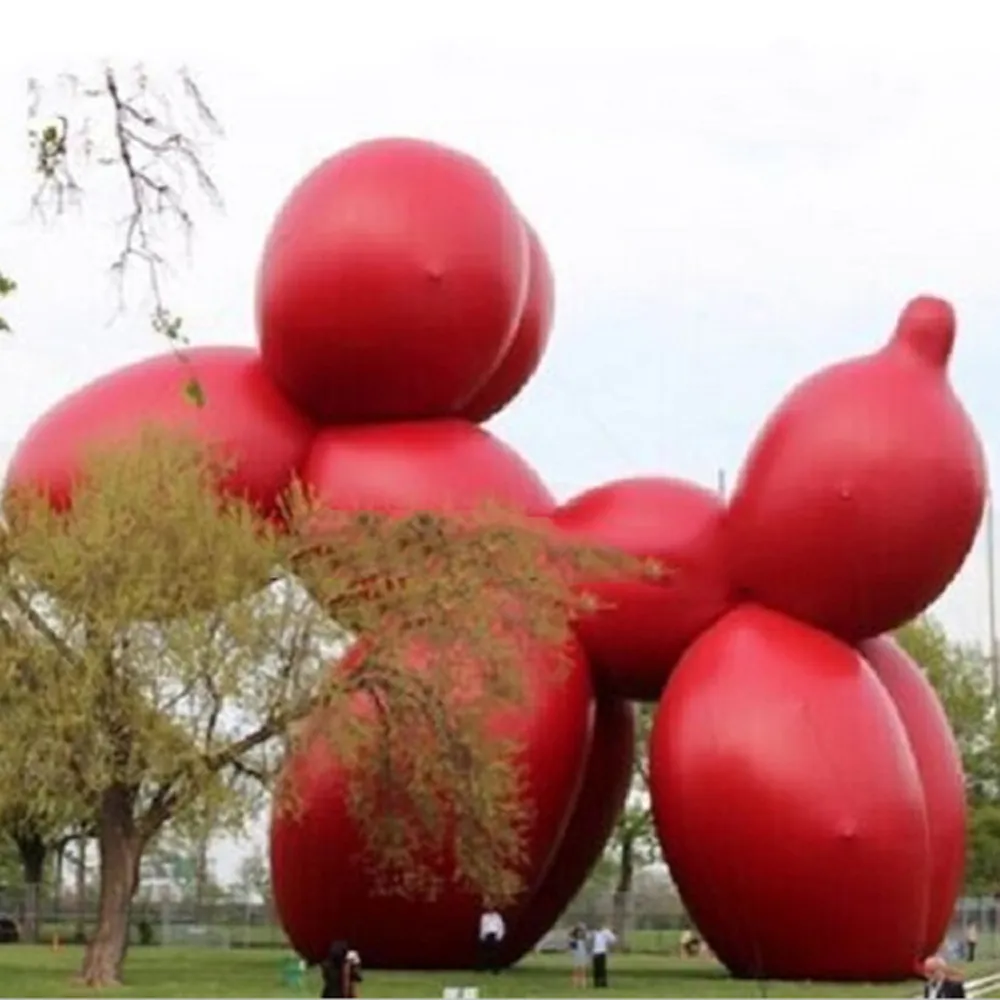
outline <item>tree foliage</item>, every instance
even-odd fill
[[[0,300],[5,299],[15,291],[17,287],[16,282],[1,272],[0,273]],[[0,314],[0,333],[9,332],[11,328],[9,322]]]
[[[950,638],[940,622],[928,615],[900,629],[896,636],[900,644],[923,669],[942,702],[961,752],[970,802],[974,803],[996,799],[999,791],[997,784],[1000,746],[997,741],[995,710],[989,686],[989,662],[982,649],[974,644],[957,642]]]
[[[12,833],[5,827],[0,827],[0,892],[5,892],[9,886],[17,884],[21,877],[21,862],[17,846]],[[5,904],[0,901],[0,909],[5,909]]]
[[[996,895],[1000,888],[1000,802],[984,802],[971,806],[969,814],[966,873],[966,891],[972,895]]]
[[[995,704],[991,696],[988,658],[977,645],[953,641],[938,620],[925,615],[897,632],[897,640],[924,670],[944,706],[962,756],[969,807],[969,830],[967,844],[966,890],[973,893],[984,892],[992,893],[1000,890],[1000,732]]]
[[[635,753],[632,782],[626,803],[613,832],[608,849],[614,859],[616,871],[613,896],[613,929],[622,942],[626,942],[632,911],[636,875],[644,869],[660,860],[661,854],[653,821],[648,772],[649,743],[656,706],[643,703],[635,705]]]
[[[657,862],[660,855],[655,830],[653,824],[648,772],[649,743],[656,705],[641,702],[635,706],[635,760],[631,787],[625,807],[615,828],[610,846],[618,858],[617,892],[629,893],[635,869]]]
[[[67,206],[77,203],[87,187],[109,179],[102,193],[111,195],[112,212],[122,224],[122,242],[109,267],[118,282],[120,309],[125,309],[128,279],[136,270],[145,285],[153,330],[178,348],[187,343],[180,318],[170,307],[164,281],[179,236],[186,250],[194,227],[192,194],[200,193],[212,206],[221,207],[222,199],[202,156],[208,142],[222,134],[221,126],[194,77],[185,70],[153,79],[141,65],[124,70],[106,64],[85,75],[63,74],[51,81],[28,80],[28,133],[37,184],[31,207],[43,222],[63,215]],[[57,825],[50,814],[56,810],[51,800],[25,817],[17,807],[0,812],[0,820],[20,845],[46,843]],[[9,274],[0,270],[0,304],[18,288]],[[203,404],[201,387],[192,376],[186,390],[195,403]],[[86,825],[94,821],[93,811],[74,816],[73,822]],[[6,311],[0,311],[0,333],[11,330]]]
[[[122,228],[122,242],[109,267],[119,284],[120,304],[124,308],[127,277],[137,268],[144,277],[152,304],[152,328],[176,345],[185,344],[180,317],[170,312],[163,281],[169,268],[172,237],[181,236],[187,249],[194,230],[193,193],[201,193],[211,206],[222,207],[222,199],[204,160],[205,146],[222,135],[222,127],[194,76],[185,69],[153,78],[141,64],[122,69],[105,63],[82,75],[66,73],[44,81],[33,77],[27,83],[27,134],[36,182],[31,204],[35,216],[46,223],[63,216],[67,208],[79,204],[88,187],[110,180],[101,190]],[[37,815],[28,820],[16,810],[0,816],[0,827],[18,835],[49,839],[54,829],[61,836],[62,824]],[[0,301],[17,291],[16,282],[0,270]],[[203,402],[200,387],[192,377],[186,390],[195,402]],[[0,333],[12,330],[6,316],[0,313]],[[91,817],[72,817],[87,823]]]
[[[249,903],[261,903],[266,906],[271,906],[271,883],[269,865],[266,857],[261,848],[257,848],[242,859],[239,866],[234,887],[240,898]]]
[[[197,908],[209,900],[219,898],[224,891],[216,879],[207,845],[200,834],[192,838],[183,828],[171,822],[150,845],[143,860],[143,876],[150,875],[161,883],[166,882],[180,901],[193,903]]]
[[[300,488],[289,491],[282,523],[261,516],[247,501],[220,492],[234,470],[197,443],[149,430],[136,445],[93,454],[68,510],[54,510],[46,496],[29,490],[6,494],[6,527],[0,539],[0,681],[5,711],[0,715],[0,809],[17,806],[47,820],[63,813],[97,815],[102,867],[102,928],[91,949],[104,947],[102,962],[87,973],[94,983],[118,978],[123,943],[108,944],[135,889],[141,852],[168,820],[197,808],[240,821],[254,780],[270,781],[283,750],[317,727],[364,773],[356,806],[376,857],[414,875],[450,831],[459,831],[458,876],[488,895],[510,893],[521,848],[516,747],[497,741],[487,722],[497,707],[523,705],[522,669],[525,643],[560,644],[576,605],[569,581],[592,561],[617,572],[617,558],[560,546],[550,530],[495,510],[467,516],[342,514],[325,511]],[[350,669],[330,669],[353,637],[363,637],[365,655],[352,658]],[[405,783],[378,784],[387,746]],[[381,725],[356,711],[360,696],[378,701]],[[477,664],[474,696],[458,698],[455,691],[469,691],[469,663]],[[429,667],[411,666],[415,641]]]

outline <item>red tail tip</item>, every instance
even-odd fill
[[[947,367],[954,345],[956,333],[956,317],[952,305],[944,299],[931,296],[920,296],[910,301],[900,315],[891,343],[904,347],[932,366],[942,369]]]

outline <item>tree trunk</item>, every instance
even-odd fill
[[[202,836],[197,842],[196,850],[195,881],[195,893],[194,906],[196,923],[205,923],[204,911],[206,899],[206,893],[208,882],[208,856],[209,840],[208,836]]]
[[[39,915],[41,891],[47,854],[47,846],[43,838],[35,832],[17,834],[14,838],[21,862],[25,893],[22,911],[22,933],[25,940],[32,943],[38,943],[40,932],[40,922]]]
[[[67,843],[64,838],[56,845],[53,880],[54,884],[53,901],[53,919],[57,924],[61,918],[65,855]]]
[[[627,951],[628,934],[631,928],[631,919],[634,866],[634,837],[629,833],[621,836],[620,842],[618,878],[613,898],[612,929],[622,949]]]
[[[79,944],[84,944],[86,940],[87,881],[87,862],[88,838],[86,834],[81,834],[78,840],[78,856],[76,860],[76,918],[75,941]]]
[[[138,883],[139,866],[143,845],[134,821],[134,793],[128,787],[116,785],[104,793],[101,803],[98,827],[100,878],[97,928],[85,952],[82,977],[87,986],[103,988],[120,984],[122,969],[128,945],[130,908]]]

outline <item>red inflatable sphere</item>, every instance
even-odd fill
[[[529,238],[530,252],[530,272],[527,297],[523,311],[512,341],[504,354],[499,366],[484,385],[462,409],[462,415],[472,421],[483,422],[498,413],[516,397],[538,369],[550,337],[555,308],[554,279],[549,259],[535,230],[525,223]]]
[[[937,298],[918,298],[906,306],[891,342],[878,352],[822,370],[795,389],[772,415],[750,452],[731,500],[727,531],[735,580],[752,598],[852,641],[893,629],[923,611],[943,592],[960,568],[974,540],[984,510],[986,483],[984,456],[974,428],[948,382],[946,369],[956,332],[952,307]]]
[[[329,507],[336,510],[421,511],[464,511],[491,504],[531,515],[548,515],[556,503],[537,474],[514,450],[478,426],[458,419],[328,428],[317,434],[304,468],[303,478]]]
[[[933,687],[917,664],[890,637],[880,637],[861,644],[861,651],[894,702],[908,736],[921,778],[927,806],[931,872],[928,888],[929,904],[921,958],[935,954],[946,936],[964,879],[966,836],[966,808],[964,776],[960,753],[944,710]]]
[[[344,938],[360,951],[367,965],[378,968],[473,968],[476,958],[480,901],[454,881],[432,899],[373,893],[365,865],[357,863],[364,851],[364,839],[348,806],[349,775],[335,760],[326,737],[314,739],[287,765],[286,772],[295,783],[300,809],[275,813],[272,819],[270,845],[273,892],[280,920],[294,948],[309,961],[323,958],[333,940]],[[591,735],[593,703],[588,666],[579,647],[573,646],[568,670],[563,659],[540,653],[525,660],[529,705],[497,719],[498,730],[523,742],[521,762],[525,801],[529,808],[523,875],[529,893],[544,875],[576,801]]]
[[[663,577],[653,580],[590,581],[585,587],[599,599],[602,607],[575,624],[603,688],[619,697],[656,701],[671,669],[692,640],[732,605],[721,530],[725,508],[716,494],[690,483],[669,478],[638,478],[607,483],[584,493],[560,507],[553,516],[556,526],[590,543],[614,547],[630,555],[656,560],[663,568]]]
[[[518,914],[504,943],[503,953],[505,961],[513,964],[532,948],[553,926],[579,892],[602,855],[625,804],[631,784],[635,749],[635,727],[634,710],[629,702],[601,697],[597,704],[593,734],[582,785],[576,805],[549,870],[530,899]]]
[[[361,143],[325,161],[296,188],[282,208],[267,239],[258,280],[258,328],[265,365],[280,387],[309,414],[325,422],[355,422],[435,417],[457,412],[487,382],[510,344],[525,302],[529,263],[528,239],[519,213],[496,178],[473,158],[429,142],[406,139],[385,139]]]
[[[909,978],[924,945],[930,872],[926,809],[917,765],[900,718],[885,689],[857,651],[826,634],[761,606],[743,605],[717,622],[688,650],[666,688],[655,719],[651,741],[650,776],[654,818],[666,859],[693,920],[722,961],[736,976],[801,980],[892,980]]]
[[[314,426],[279,393],[263,370],[257,352],[250,348],[223,346],[188,349],[185,362],[172,353],[151,358],[106,374],[65,398],[37,421],[15,451],[6,479],[9,487],[31,486],[44,488],[59,508],[69,505],[74,482],[94,449],[135,440],[151,424],[196,435],[210,445],[219,447],[234,464],[226,488],[234,494],[245,495],[269,513],[302,464],[314,434]],[[188,391],[194,378],[203,396],[203,405],[196,405]]]

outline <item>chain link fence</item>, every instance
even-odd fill
[[[651,908],[643,907],[640,900],[624,914],[617,912],[612,899],[606,898],[581,906],[578,901],[564,914],[552,936],[554,948],[568,928],[579,922],[591,928],[605,922],[623,922],[626,929],[627,948],[634,953],[680,954],[683,937],[686,931],[696,931],[678,899],[675,906]],[[965,897],[958,900],[942,950],[950,960],[958,962],[1000,960],[1000,897]]]
[[[146,897],[138,899],[131,913],[131,940],[134,945],[183,947],[285,949],[288,941],[268,903],[222,900],[200,903]],[[96,899],[79,903],[35,886],[0,887],[0,944],[5,920],[17,927],[17,939],[24,942],[55,943],[84,943],[97,925]],[[648,907],[640,897],[623,909],[608,898],[575,902],[562,917],[552,939],[578,922],[593,927],[603,922],[624,923],[627,948],[634,953],[679,954],[682,935],[693,928],[679,901],[669,906]],[[953,960],[968,961],[970,945],[974,945],[976,961],[1000,960],[1000,897],[965,897],[958,902],[943,950]]]
[[[943,949],[949,958],[968,961],[993,960],[1000,958],[1000,899],[992,897],[964,897],[958,901]]]
[[[161,945],[191,947],[260,948],[286,948],[287,940],[268,904],[226,900],[198,903],[172,900],[140,898],[132,907],[130,924],[131,944],[143,946]],[[52,944],[86,943],[97,924],[97,900],[88,900],[81,904],[76,900],[61,899],[37,886],[0,887],[0,923],[7,921],[16,925],[18,941]]]

